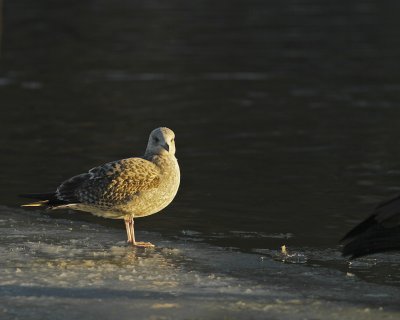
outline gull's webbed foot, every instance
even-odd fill
[[[147,242],[133,242],[133,246],[140,247],[149,248],[153,248],[156,246],[152,244],[153,243]]]

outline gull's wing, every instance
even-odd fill
[[[400,250],[400,197],[396,197],[379,205],[375,210],[372,215],[348,232],[342,240],[345,244],[343,248],[343,255],[354,258],[374,253],[396,250]]]
[[[159,185],[159,169],[151,162],[141,158],[129,158],[112,162],[93,168],[86,173],[75,176],[64,182],[57,188],[56,195],[58,199],[70,204],[75,203],[81,203],[108,207],[123,204],[131,200],[134,195],[146,190],[154,188]]]

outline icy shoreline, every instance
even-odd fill
[[[125,243],[123,230],[118,230],[91,223],[52,218],[39,213],[0,206],[1,247],[0,292],[0,319],[7,319],[147,319],[294,319],[313,318],[336,319],[394,319],[400,316],[398,304],[400,295],[399,288],[368,283],[335,270],[292,264],[285,264],[259,254],[247,254],[193,242],[181,241],[168,241],[154,233],[139,232],[140,239],[152,241],[158,245],[154,250],[133,249]]]

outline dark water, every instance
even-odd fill
[[[183,238],[251,252],[267,253],[279,249],[282,244],[308,255],[307,265],[320,266],[347,271],[347,262],[338,257],[337,242],[348,229],[367,216],[377,202],[400,193],[400,125],[400,70],[399,66],[400,44],[397,1],[213,1],[50,1],[9,1],[4,2],[0,71],[0,203],[9,206],[19,206],[18,193],[52,190],[60,181],[104,162],[143,153],[149,132],[157,126],[168,126],[176,132],[178,156],[182,171],[181,189],[174,203],[162,213],[137,221],[137,229],[158,232],[167,238]],[[352,272],[366,281],[399,286],[399,253],[369,258]],[[57,217],[89,220],[123,230],[122,223],[93,218],[85,214],[57,213]]]

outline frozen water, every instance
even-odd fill
[[[239,319],[294,319],[313,318],[336,319],[394,319],[399,317],[398,307],[400,288],[367,283],[360,280],[350,272],[346,273],[319,267],[304,266],[300,263],[288,264],[279,259],[279,253],[261,252],[248,254],[212,246],[196,241],[178,240],[167,240],[157,233],[137,232],[140,239],[157,243],[156,249],[134,249],[125,243],[124,229],[107,228],[93,223],[56,219],[40,211],[31,212],[0,206],[1,245],[0,250],[0,319],[165,319],[197,319],[201,318],[214,319],[232,318]],[[185,233],[193,236],[198,234],[186,230]]]

